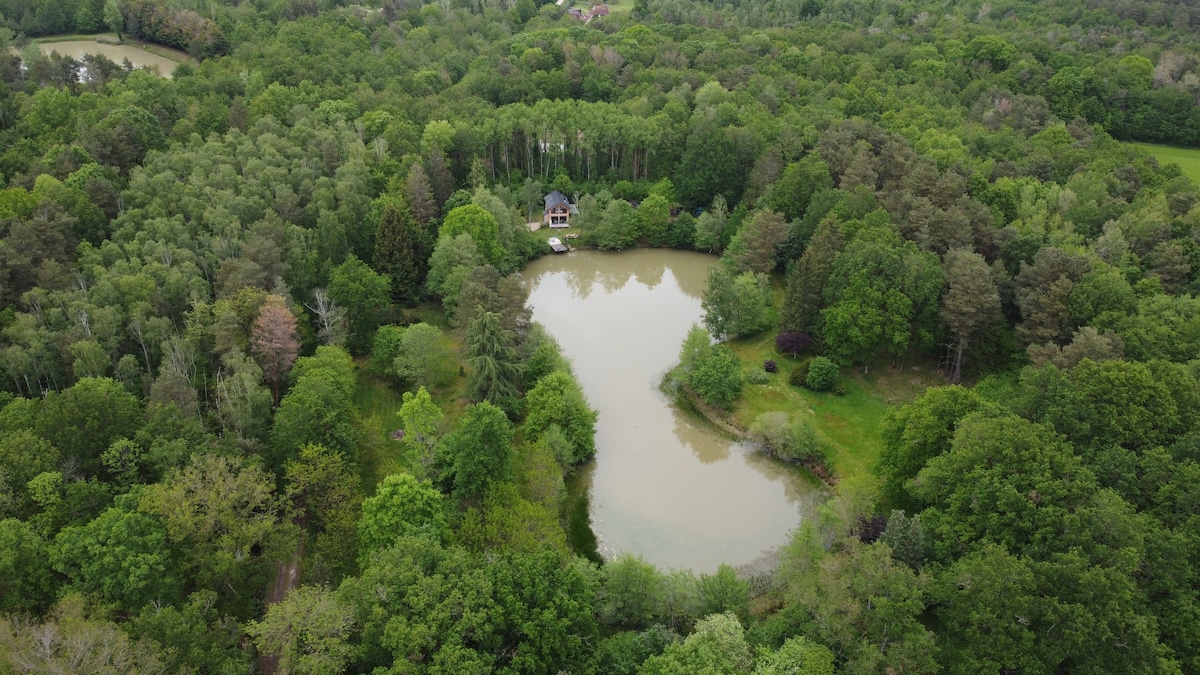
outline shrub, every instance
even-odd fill
[[[812,358],[808,365],[808,372],[805,379],[805,386],[814,391],[829,391],[837,385],[838,379],[838,367],[832,360],[822,356]]]
[[[768,373],[762,370],[756,369],[750,369],[745,373],[744,378],[746,383],[758,385],[766,384],[770,382],[770,377]]]
[[[784,460],[800,461],[824,460],[824,451],[811,424],[801,416],[789,417],[787,413],[776,411],[760,414],[750,426],[751,438],[760,444],[764,452]]]
[[[764,371],[768,373],[773,373],[777,372],[778,368],[776,361],[772,359],[767,359],[769,360],[764,361]]]
[[[801,387],[805,386],[809,371],[809,362],[807,360],[794,367],[789,376],[789,383],[794,386]]]
[[[776,350],[781,353],[795,356],[805,351],[813,343],[813,339],[809,334],[801,332],[780,332],[776,338]]]

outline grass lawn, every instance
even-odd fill
[[[1172,146],[1130,142],[1126,144],[1144,149],[1157,158],[1161,164],[1175,163],[1179,165],[1184,174],[1196,182],[1200,184],[1200,149],[1186,148]]]
[[[354,401],[357,414],[356,427],[358,434],[357,448],[364,494],[372,495],[379,482],[389,474],[405,470],[423,479],[423,468],[416,465],[413,457],[406,456],[404,444],[391,438],[391,434],[402,427],[402,421],[397,414],[402,403],[402,393],[371,371],[369,358],[357,359],[358,375]],[[465,373],[456,377],[449,386],[436,388],[430,393],[434,402],[441,409],[449,428],[467,405],[464,396],[466,381]],[[410,320],[421,321],[442,329],[444,343],[456,360],[454,366],[457,370],[460,345],[452,339],[450,328],[440,307],[429,305],[415,309]]]
[[[889,408],[912,400],[924,392],[927,387],[945,385],[945,381],[929,362],[907,363],[895,368],[886,361],[871,366],[867,374],[863,374],[861,367],[841,373],[846,393],[840,396],[829,393],[818,393],[790,385],[787,380],[791,370],[801,362],[776,354],[774,347],[774,332],[736,341],[729,344],[747,368],[761,369],[764,360],[777,360],[779,371],[769,375],[770,381],[763,385],[746,384],[733,417],[742,428],[747,428],[759,414],[772,411],[803,411],[809,415],[830,449],[830,467],[839,478],[871,471],[882,449],[881,426],[883,418]]]
[[[97,42],[108,44],[117,45],[122,44],[120,39],[115,33],[94,33],[92,34],[63,34],[35,37],[30,39],[30,43],[35,44],[71,41],[84,41],[93,40]]]
[[[634,0],[569,0],[562,5],[563,9],[577,8],[585,12],[590,11],[594,5],[604,4],[608,5],[610,15],[625,13],[632,11]]]
[[[407,470],[402,444],[390,438],[390,434],[401,426],[401,419],[396,415],[401,403],[401,395],[385,383],[369,373],[365,362],[360,362],[354,401],[357,412],[357,423],[359,463],[364,494],[374,494],[375,488],[384,477],[392,473]]]

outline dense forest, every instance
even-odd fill
[[[0,600],[0,672],[106,673],[1200,673],[1200,185],[1125,141],[1200,145],[1200,9],[1182,0],[713,0],[624,0],[586,23],[541,0],[370,0],[0,0]],[[664,246],[718,254],[704,299],[706,323],[685,341],[672,386],[716,410],[734,408],[762,365],[741,363],[725,342],[768,334],[795,385],[827,390],[852,373],[934,363],[947,382],[888,412],[873,473],[832,477],[833,497],[790,538],[770,573],[660,571],[634,555],[590,561],[564,530],[564,478],[595,455],[595,415],[555,339],[531,319],[527,288],[514,273],[546,247],[527,227],[552,189],[577,202],[580,244],[606,250]],[[169,78],[100,57],[43,56],[32,37],[102,31],[190,53]],[[762,416],[748,431],[770,454],[822,467],[820,440],[782,409]],[[374,384],[397,393],[399,429],[362,409]]]

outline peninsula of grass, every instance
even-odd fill
[[[34,37],[29,39],[30,43],[35,44],[65,42],[76,41],[93,41],[104,44],[117,45],[122,44],[121,40],[114,33],[101,33],[97,34],[64,34]]]
[[[946,383],[929,362],[916,362],[893,365],[885,360],[867,368],[843,369],[840,380],[845,394],[819,393],[789,384],[789,372],[808,357],[791,358],[777,353],[774,347],[775,333],[769,333],[733,341],[727,344],[737,355],[746,369],[762,369],[764,361],[772,359],[778,363],[778,371],[770,374],[765,384],[746,384],[731,416],[732,421],[744,430],[761,414],[774,411],[799,412],[809,416],[828,450],[828,466],[836,480],[872,471],[883,447],[881,433],[883,418],[890,408],[912,401],[930,387]]]

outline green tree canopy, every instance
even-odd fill
[[[468,407],[457,427],[441,441],[438,451],[442,479],[450,484],[456,497],[472,497],[481,495],[490,483],[507,481],[511,478],[513,458],[512,426],[502,410],[484,401]]]
[[[867,225],[859,231],[836,257],[824,292],[827,307],[821,314],[825,341],[830,356],[842,364],[861,362],[882,351],[901,357],[910,347],[932,348],[939,299],[944,284],[942,269],[933,253],[920,251],[912,241],[903,240],[891,225]]]
[[[142,411],[137,399],[119,383],[109,378],[84,378],[68,389],[60,393],[51,392],[44,401],[36,421],[36,431],[66,458],[76,462],[86,476],[96,475],[101,467],[100,456],[115,439],[132,437],[142,423]]]
[[[388,475],[377,487],[376,494],[363,501],[361,518],[358,523],[358,532],[360,545],[360,557],[365,561],[378,551],[385,550],[402,537],[424,536],[440,542],[447,534],[446,507],[443,495],[427,482],[420,482],[409,473]]]
[[[597,412],[589,407],[579,384],[569,372],[557,371],[544,376],[527,394],[527,414],[524,429],[527,438],[535,442],[551,425],[558,425],[572,446],[570,456],[565,458],[567,466],[575,466],[590,459],[595,453],[595,427]]]
[[[350,333],[347,343],[353,353],[363,353],[368,349],[373,332],[378,325],[384,309],[388,307],[390,301],[391,281],[388,277],[377,273],[353,254],[331,271],[328,292],[333,301],[347,310]]]
[[[67,577],[71,586],[77,590],[95,595],[128,610],[136,610],[151,602],[171,603],[177,599],[182,583],[178,575],[179,567],[173,547],[169,545],[166,530],[158,520],[135,510],[137,495],[127,495],[117,500],[117,505],[107,509],[86,525],[65,528],[58,534],[50,551],[50,557],[55,569]]]
[[[770,283],[765,274],[752,272],[737,274],[719,263],[713,266],[709,276],[708,286],[702,298],[702,306],[705,310],[705,325],[716,339],[726,340],[760,332],[769,327],[773,319]]]
[[[507,254],[500,242],[499,225],[493,215],[474,203],[452,209],[446,216],[438,232],[439,240],[446,237],[453,239],[462,234],[469,234],[474,242],[479,252],[488,263],[499,268],[506,268],[505,259]]]
[[[355,650],[350,641],[354,620],[353,609],[325,587],[305,585],[293,590],[282,600],[270,605],[261,621],[251,621],[246,628],[260,652],[278,658],[278,667],[283,672],[329,674],[343,672]]]

